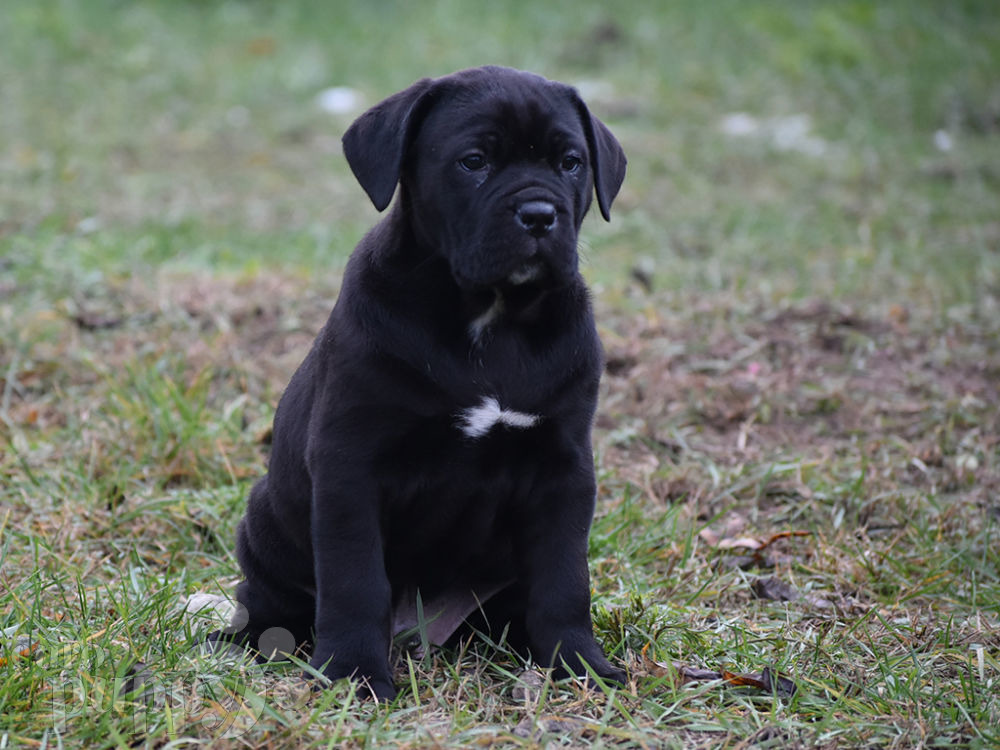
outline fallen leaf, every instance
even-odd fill
[[[705,542],[719,549],[744,549],[761,552],[778,540],[795,536],[810,536],[812,532],[803,530],[785,531],[776,533],[765,539],[751,537],[727,538],[720,538],[709,529],[704,529],[698,534]]]
[[[717,548],[722,538],[711,529],[706,527],[699,532],[698,536],[708,545]]]
[[[794,601],[800,598],[799,591],[789,584],[775,577],[769,577],[765,578],[758,578],[750,584],[751,591],[757,599],[761,599],[779,601]]]
[[[11,652],[11,660],[26,658],[31,656],[38,648],[38,644],[30,642],[26,636],[18,636],[12,645]],[[7,665],[8,661],[7,657],[0,657],[0,667]]]
[[[719,562],[728,567],[736,567],[740,569],[748,569],[754,567],[774,567],[774,558],[765,555],[765,551],[777,541],[787,537],[812,535],[810,531],[787,531],[779,532],[765,539],[756,538],[748,536],[720,538],[716,532],[706,528],[699,532],[700,538],[707,544],[719,550],[728,550],[747,551],[751,555],[738,558],[725,558]]]
[[[815,609],[833,609],[837,606],[832,601],[818,594],[812,593],[805,595],[804,600],[809,606]]]
[[[543,686],[545,678],[540,672],[528,669],[521,673],[518,678],[518,683],[512,690],[512,699],[519,701],[523,701],[534,700]]]
[[[774,672],[767,666],[759,673],[740,674],[725,670],[717,671],[693,667],[676,662],[668,664],[649,659],[647,652],[650,645],[648,642],[640,652],[644,670],[653,677],[675,677],[679,686],[691,682],[702,682],[721,681],[722,683],[738,687],[750,687],[785,698],[790,697],[796,693],[797,687],[793,681]]]
[[[81,330],[92,331],[111,329],[120,327],[126,321],[122,316],[90,311],[82,311],[77,314],[72,316],[72,319]]]
[[[735,686],[756,688],[786,698],[793,696],[797,690],[797,686],[789,679],[772,672],[769,667],[765,667],[760,673],[746,674],[738,674],[722,671],[722,678],[728,683]]]
[[[747,549],[755,551],[761,551],[767,544],[753,537],[740,537],[738,538],[726,538],[719,540],[718,544],[716,545],[718,549]]]

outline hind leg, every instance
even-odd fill
[[[312,577],[311,562],[293,553],[294,547],[281,537],[280,526],[274,522],[264,499],[266,485],[262,480],[252,491],[247,516],[240,522],[237,532],[237,556],[246,579],[236,589],[237,608],[228,627],[210,634],[206,640],[229,642],[258,651],[263,660],[281,658],[281,653],[293,653],[298,645],[310,641],[315,617],[315,598],[312,592]],[[288,550],[285,554],[260,555],[259,551]]]
[[[311,648],[314,616],[314,601],[306,596],[294,600],[285,593],[279,597],[269,596],[265,587],[253,585],[247,579],[239,584],[236,592],[237,606],[229,624],[226,628],[210,633],[205,639],[210,642],[230,643],[255,652],[257,662],[280,660],[293,653],[300,647]]]

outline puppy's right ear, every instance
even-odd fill
[[[356,178],[370,198],[377,210],[382,211],[389,205],[399,178],[406,149],[413,135],[421,100],[432,87],[432,79],[421,79],[405,90],[391,96],[373,107],[359,117],[347,130],[342,139],[344,154]]]

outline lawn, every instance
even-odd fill
[[[1000,12],[993,2],[570,1],[335,3],[167,0],[3,0],[0,29],[0,747],[257,747],[1000,747],[1000,44]],[[185,611],[189,597],[225,596],[238,578],[233,537],[251,481],[263,471],[275,401],[331,308],[347,255],[377,215],[341,158],[339,136],[362,108],[424,76],[484,63],[509,64],[575,84],[627,149],[630,172],[606,225],[595,212],[585,224],[581,250],[608,358],[594,438],[600,487],[590,550],[598,638],[631,680],[609,694],[562,682],[483,642],[397,661],[400,696],[391,706],[363,700],[347,684],[313,692],[295,664],[259,668],[203,655],[198,644],[214,616]],[[345,107],[330,112],[320,94],[337,86]]]

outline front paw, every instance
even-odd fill
[[[588,631],[565,634],[553,650],[553,656],[550,663],[554,668],[554,678],[561,679],[575,675],[584,678],[591,687],[599,687],[595,676],[605,683],[615,686],[626,686],[627,676],[625,671],[610,664],[603,651]]]
[[[375,670],[367,671],[357,667],[344,667],[335,662],[329,663],[320,663],[315,658],[309,663],[313,670],[303,673],[307,679],[316,678],[317,673],[332,683],[345,679],[349,679],[356,685],[358,695],[364,698],[374,698],[379,702],[390,702],[397,696],[398,692],[388,672],[379,673]]]
[[[623,687],[627,684],[627,675],[625,671],[621,669],[613,667],[609,664],[604,664],[600,670],[595,668],[594,672],[600,679],[612,686]],[[588,675],[588,683],[593,683],[592,677]],[[599,687],[595,682],[592,686]]]
[[[605,687],[624,687],[627,683],[627,675],[624,670],[611,666],[602,655],[599,660],[588,661],[584,663],[577,659],[568,669],[566,664],[554,668],[553,677],[558,680],[567,679],[574,677],[582,677],[588,687],[595,689]]]
[[[397,689],[390,679],[351,678],[359,681],[358,693],[363,697],[373,698],[378,702],[390,702],[394,700],[398,693]]]

